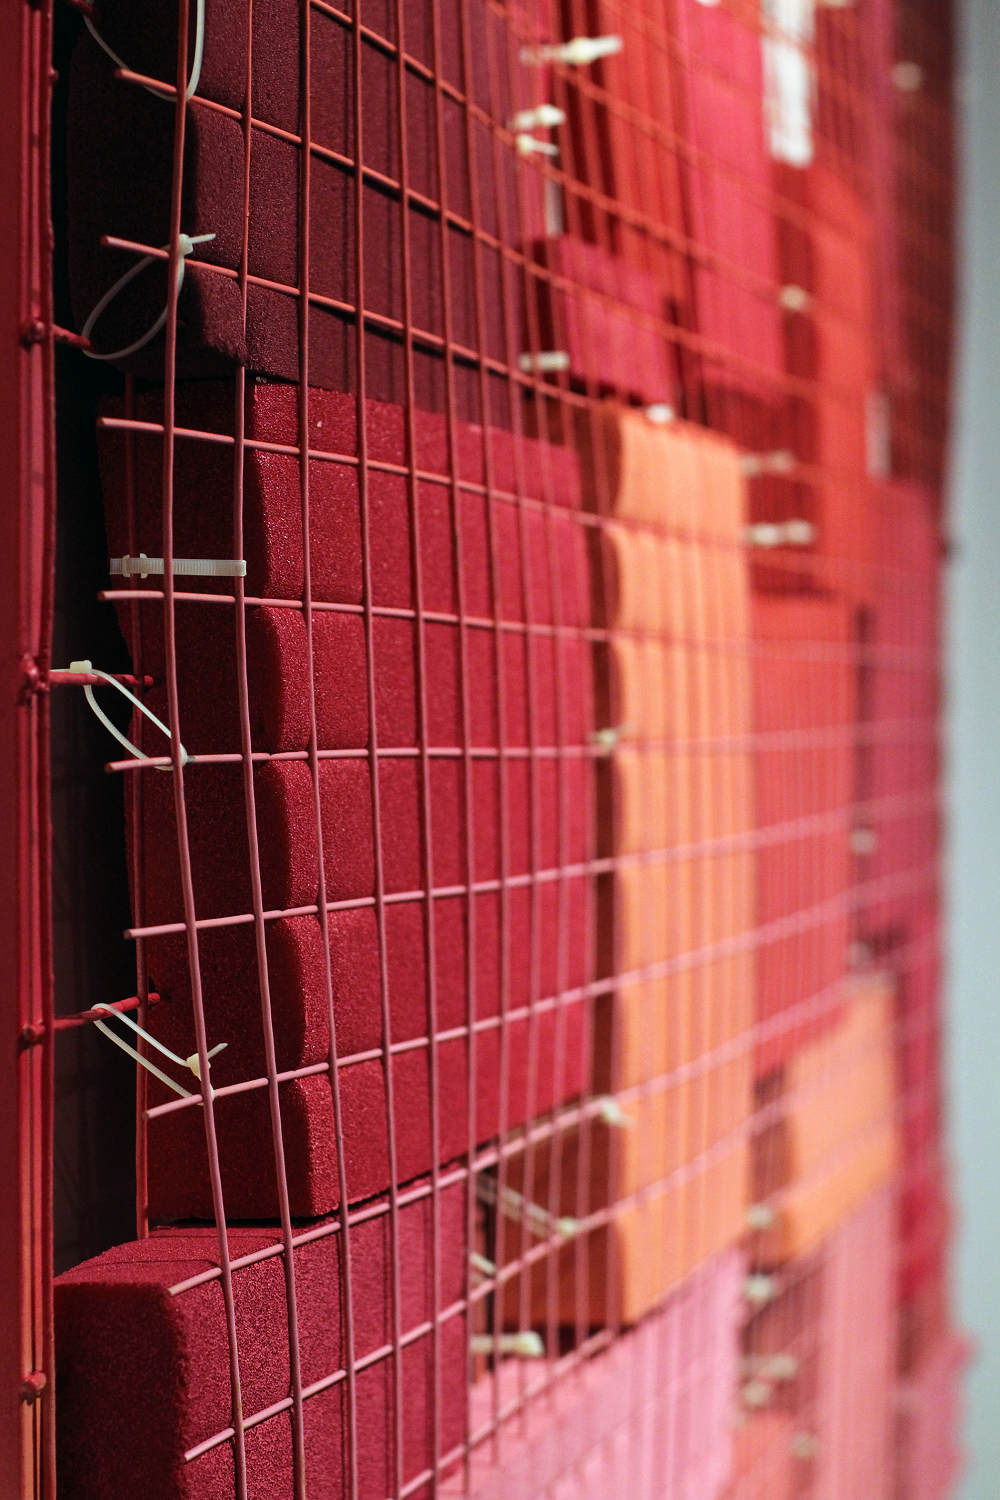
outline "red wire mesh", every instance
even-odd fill
[[[181,0],[142,25],[109,2],[96,26],[124,64],[82,38],[70,82],[70,270],[80,326],[138,256],[150,260],[90,328],[91,352],[137,348],[97,424],[110,551],[163,560],[160,577],[110,589],[144,702],[170,726],[169,750],[136,713],[124,776],[137,993],[118,1007],[189,1063],[190,1098],[136,1070],[136,1240],[63,1275],[57,1288],[60,1452],[47,1451],[38,1484],[96,1498],[129,1487],[164,1496],[667,1493],[672,1496],[884,1495],[931,1440],[915,1420],[892,1429],[894,1362],[911,1386],[947,1380],[947,1170],[942,1148],[937,957],[938,496],[945,431],[949,276],[947,16],[888,0],[845,9],[733,3],[563,4],[207,4],[201,76],[188,103],[200,13]],[[183,558],[246,560],[246,578],[175,581]],[[610,34],[624,45],[581,67],[558,44]]]

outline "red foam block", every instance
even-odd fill
[[[229,1439],[186,1463],[185,1453],[231,1427],[232,1399],[221,1282],[216,1278],[172,1297],[168,1288],[218,1266],[215,1230],[204,1228],[160,1231],[147,1240],[117,1247],[61,1276],[55,1285],[60,1482],[79,1500],[110,1500],[125,1493],[166,1500],[227,1500],[234,1492],[234,1446]],[[402,1385],[395,1390],[392,1355],[380,1357],[355,1376],[358,1494],[377,1500],[393,1491],[397,1405],[402,1432],[401,1468],[404,1483],[411,1481],[460,1442],[465,1422],[465,1319],[460,1312],[441,1324],[437,1366],[430,1332],[408,1342],[402,1353]],[[331,1381],[303,1404],[306,1477],[310,1495],[333,1500],[350,1493],[343,1312],[345,1279],[340,1231],[295,1248],[294,1258],[302,1386]],[[290,1387],[288,1317],[282,1257],[272,1256],[232,1273],[244,1418],[286,1400]],[[430,1196],[401,1207],[398,1220],[400,1323],[404,1336],[461,1299],[465,1288],[464,1192],[460,1186],[441,1193],[438,1214],[440,1291],[434,1295]],[[392,1263],[390,1217],[384,1212],[350,1228],[350,1277],[355,1358],[362,1359],[392,1343]],[[294,1494],[291,1414],[287,1407],[246,1431],[247,1492],[257,1500],[281,1500]],[[280,1241],[274,1229],[231,1229],[229,1247],[231,1258],[263,1251]],[[434,1414],[436,1398],[440,1417],[435,1453]]]

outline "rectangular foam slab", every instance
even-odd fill
[[[753,1252],[763,1264],[774,1264],[807,1253],[869,1193],[886,1182],[899,1163],[893,1038],[894,986],[889,976],[874,974],[851,982],[842,1021],[835,1027],[800,1050],[784,1067],[782,1082],[783,1117],[757,1134],[754,1144],[754,1202],[773,1205],[775,1225],[754,1237]]]
[[[552,1371],[507,1361],[472,1387],[472,1431],[481,1430],[491,1415],[495,1379],[499,1379],[501,1409],[505,1411],[525,1380],[529,1399],[520,1418],[502,1423],[495,1443],[489,1439],[472,1451],[472,1493],[480,1500],[541,1500],[556,1487],[565,1500],[653,1500],[666,1494],[673,1500],[718,1500],[730,1476],[733,1450],[730,1404],[737,1376],[738,1324],[745,1267],[741,1252],[733,1249],[709,1263],[657,1311],[611,1345],[550,1384],[548,1400],[531,1399],[531,1393]],[[445,1483],[444,1494],[457,1494],[457,1484]]]
[[[665,288],[653,277],[636,266],[574,236],[564,235],[535,243],[534,258],[543,270],[530,272],[536,305],[537,335],[541,352],[566,355],[570,375],[595,394],[610,391],[623,398],[633,394],[648,403],[669,403],[676,384],[672,368],[671,348],[665,337]]]
[[[144,1241],[117,1247],[57,1278],[55,1289],[59,1474],[66,1491],[81,1500],[114,1500],[126,1493],[158,1500],[227,1500],[234,1492],[233,1412],[226,1324],[214,1228],[160,1230]],[[355,1433],[358,1495],[381,1500],[394,1489],[397,1420],[400,1426],[402,1482],[411,1482],[460,1443],[465,1429],[466,1381],[464,1187],[445,1188],[438,1201],[439,1279],[435,1295],[432,1198],[426,1193],[400,1207],[398,1219],[399,1324],[403,1335],[412,1334],[402,1351],[401,1387],[396,1389],[393,1354],[393,1233],[386,1203],[372,1204],[370,1216],[350,1228],[350,1289],[355,1360],[368,1362],[356,1375]],[[291,1500],[294,1493],[288,1306],[280,1236],[275,1229],[229,1229],[229,1257],[260,1257],[232,1272],[243,1415],[246,1422],[276,1405],[277,1412],[247,1427],[245,1437],[248,1494],[270,1500]],[[335,1230],[297,1245],[293,1257],[303,1403],[305,1476],[310,1496],[331,1500],[352,1494],[344,1313],[346,1278],[342,1231]],[[438,1349],[427,1323],[450,1308],[440,1325]],[[187,1290],[172,1290],[206,1273],[210,1278]]]
[[[831,599],[756,594],[753,598],[755,759],[758,821],[762,836],[757,856],[760,924],[764,931],[759,953],[759,1019],[763,1024],[757,1067],[762,1077],[836,1019],[839,981],[846,971],[850,930],[850,890],[854,877],[851,849],[855,781],[859,682],[854,613],[846,603]]]

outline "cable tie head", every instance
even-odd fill
[[[744,1284],[744,1295],[747,1301],[757,1306],[763,1306],[774,1299],[776,1292],[776,1285],[773,1277],[767,1274],[757,1273],[746,1277]]]
[[[772,1206],[764,1202],[749,1205],[744,1216],[747,1227],[754,1231],[762,1231],[772,1228],[776,1220],[776,1213]]]
[[[571,66],[587,66],[602,58],[620,53],[625,45],[620,35],[605,35],[596,37],[575,37],[566,43],[523,47],[520,53],[522,64],[538,66],[555,63]]]
[[[489,1355],[496,1353],[520,1358],[535,1359],[544,1357],[544,1345],[539,1334],[532,1330],[511,1334],[502,1334],[496,1337],[492,1335],[473,1335],[469,1341],[472,1354]]]
[[[513,133],[532,132],[537,129],[548,129],[557,127],[565,123],[567,117],[563,110],[549,103],[544,103],[534,108],[523,110],[514,115],[509,123],[509,128]]]
[[[568,371],[570,367],[570,356],[568,352],[559,350],[549,350],[536,353],[524,352],[519,357],[519,368],[524,374],[541,373],[555,373]]]
[[[534,135],[526,133],[519,133],[515,139],[516,148],[520,156],[542,155],[552,157],[559,156],[559,147],[553,143],[537,139]]]
[[[645,415],[648,421],[655,425],[667,425],[675,419],[675,413],[673,407],[666,403],[655,403],[645,408]]]
[[[811,304],[812,298],[806,289],[796,284],[788,284],[781,287],[778,298],[779,305],[786,310],[792,312],[805,312]]]
[[[594,1100],[597,1107],[597,1116],[602,1122],[610,1127],[618,1127],[629,1128],[634,1126],[636,1122],[634,1118],[623,1111],[617,1099],[613,1096],[607,1095]]]

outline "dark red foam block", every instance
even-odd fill
[[[117,1247],[59,1277],[56,1287],[59,1470],[62,1484],[77,1500],[110,1500],[125,1493],[156,1500],[228,1500],[234,1492],[233,1444],[227,1440],[187,1462],[184,1454],[231,1427],[232,1400],[221,1282],[216,1278],[171,1297],[169,1288],[218,1266],[215,1229],[157,1231],[149,1240]],[[401,1389],[396,1391],[392,1355],[378,1359],[356,1375],[357,1491],[368,1500],[381,1500],[393,1492],[397,1401],[400,1405],[402,1482],[409,1483],[458,1445],[464,1432],[466,1393],[466,1319],[460,1310],[441,1324],[438,1361],[429,1331],[416,1336],[402,1351]],[[341,1233],[337,1231],[294,1249],[301,1374],[304,1388],[331,1381],[303,1402],[306,1479],[309,1495],[327,1500],[351,1494],[343,1316],[345,1290]],[[441,1193],[438,1207],[439,1283],[435,1299],[432,1253],[432,1199],[427,1195],[399,1209],[400,1324],[404,1337],[461,1301],[465,1277],[464,1190],[459,1185]],[[244,1419],[287,1399],[291,1382],[283,1258],[271,1256],[232,1273]],[[349,1229],[354,1355],[360,1361],[393,1343],[390,1216],[374,1205],[375,1215]],[[257,1500],[293,1497],[292,1416],[287,1407],[246,1431],[247,1492]],[[279,1241],[274,1229],[231,1229],[228,1247],[233,1258],[265,1251]],[[439,1426],[435,1453],[434,1400],[438,1399]]]
[[[415,1177],[434,1159],[449,1160],[467,1146],[469,982],[475,985],[474,1019],[484,1027],[476,1055],[476,1136],[484,1139],[582,1087],[582,1002],[555,1000],[588,977],[585,882],[550,879],[555,867],[587,859],[592,695],[589,646],[549,628],[587,624],[589,599],[584,529],[563,511],[452,488],[427,479],[415,489],[424,608],[454,615],[461,591],[476,620],[461,639],[458,623],[428,619],[423,630],[423,696],[418,695],[417,629],[412,619],[376,614],[373,623],[375,709],[380,748],[378,788],[390,1029],[394,1115],[398,1174]],[[319,798],[328,901],[370,903],[375,890],[372,787],[368,743],[367,659],[361,617],[315,608],[312,622],[317,738],[320,750],[348,752],[319,762]],[[329,1052],[329,1008],[319,923],[305,914],[268,923],[268,978],[282,1070],[321,1069],[280,1086],[287,1174],[294,1212],[313,1215],[332,1208],[338,1195],[329,1081],[321,1071]],[[339,1071],[350,1198],[382,1190],[388,1177],[387,1110],[382,1045],[379,951],[374,911],[363,905],[330,914],[333,1012],[340,1058],[370,1054]],[[301,495],[297,460],[252,445],[297,443],[297,392],[251,382],[246,417],[244,528],[249,587],[301,590]],[[349,398],[315,391],[310,408],[311,443],[345,461],[310,463],[310,541],[318,604],[360,600],[360,510],[354,454],[355,403]],[[201,919],[251,914],[243,768],[196,762],[184,772],[196,911]],[[254,774],[265,911],[312,906],[319,891],[316,808],[310,768],[304,759],[259,764]],[[205,931],[200,959],[206,1020],[213,1041],[231,1041],[212,1073],[216,1088],[264,1076],[261,983],[250,924]],[[302,611],[268,604],[246,610],[254,743],[275,750],[304,748],[309,729],[307,647]],[[192,753],[239,749],[233,635],[219,646],[212,626],[231,605],[177,605],[181,731]],[[232,446],[177,439],[175,542],[178,556],[225,555],[231,535]],[[274,1213],[275,1187],[268,1097],[258,1089],[217,1097],[219,1151],[228,1203],[242,1216]],[[150,1189],[153,1217],[210,1213],[203,1128],[198,1110],[188,1109],[157,1118]],[[378,603],[411,606],[416,575],[406,481],[373,469],[368,490],[372,577]],[[105,428],[102,454],[112,547],[159,555],[161,438],[136,439],[137,527],[130,540],[124,510],[124,438]],[[147,772],[145,830],[148,923],[182,920],[172,778]],[[165,1001],[152,1024],[180,1056],[194,1051],[186,943],[172,935],[150,940],[149,965]],[[558,493],[565,504],[578,503],[578,469],[545,444],[492,442],[494,468],[531,495]],[[466,895],[436,899],[433,919],[434,1015],[424,937],[427,858],[435,888],[461,890],[469,878],[465,836],[472,816],[474,880],[498,880],[503,845],[510,877],[550,872],[538,885],[476,895],[472,956]],[[232,424],[232,389],[213,383],[179,390],[178,423],[200,422],[223,438]],[[366,409],[371,456],[395,464],[406,455],[401,411],[370,402]],[[424,414],[417,424],[417,461],[428,474],[448,467],[445,422]],[[482,430],[457,428],[458,459],[473,485],[485,476]],[[504,690],[504,742],[520,753],[463,760],[463,681],[473,745],[497,752],[500,720],[499,652]],[[144,662],[163,668],[162,605],[143,605]],[[422,708],[431,749],[426,800],[418,749]],[[142,418],[160,416],[156,396],[138,402]],[[436,1045],[433,1072],[426,1036],[453,1033]],[[150,704],[165,715],[165,690],[156,686]],[[354,486],[322,483],[331,472]]]
[[[217,373],[244,358],[251,369],[287,380],[299,377],[298,285],[299,281],[301,18],[296,0],[270,0],[253,19],[253,111],[249,166],[248,286],[245,318],[237,279],[188,265],[181,294],[177,369],[182,376]],[[72,64],[69,136],[71,279],[75,313],[80,327],[114,281],[136,264],[136,256],[100,245],[108,233],[157,247],[168,240],[173,120],[171,104],[114,77],[115,64],[87,33],[79,41]],[[310,12],[311,153],[309,194],[310,380],[315,385],[346,391],[355,378],[355,330],[349,310],[356,297],[353,178],[344,161],[354,157],[354,66],[351,28],[326,11]],[[245,95],[248,12],[241,0],[223,0],[213,9],[197,96],[187,111],[182,231],[217,236],[193,258],[235,272],[242,249],[245,169],[241,121],[201,101],[242,109]],[[364,163],[384,180],[364,189],[365,260],[364,301],[367,310],[398,322],[403,317],[402,211],[397,187],[401,179],[398,74],[391,56],[368,35],[362,41],[360,82]],[[440,214],[410,205],[408,215],[413,319],[429,335],[444,335],[444,259],[450,272],[453,338],[508,364],[500,257],[485,255],[482,329],[477,321],[470,234],[451,222],[442,244]],[[405,82],[408,186],[435,201],[442,191],[446,206],[466,220],[472,216],[464,111],[445,95],[444,159],[438,172],[435,88],[427,77],[410,71]],[[165,267],[149,267],[110,304],[94,328],[94,342],[104,353],[126,348],[153,326],[165,302]],[[170,19],[158,13],[147,36],[139,36],[126,7],[116,4],[100,22],[106,41],[124,59],[140,57],[147,72],[172,81],[175,75]],[[406,384],[401,340],[383,329],[366,332],[368,390],[386,400],[398,396]],[[497,220],[492,166],[495,141],[478,121],[472,133],[479,172],[476,199],[487,222]],[[444,382],[440,357],[418,348],[413,366],[417,402],[427,409],[443,410]],[[121,364],[157,379],[163,374],[163,333]],[[474,47],[482,45],[486,7],[473,4],[468,13]],[[476,382],[457,381],[459,407],[476,402]],[[429,5],[415,7],[415,35],[429,29]],[[511,197],[512,161],[507,161],[502,192]],[[462,87],[460,50],[454,64]]]
[[[650,403],[669,400],[676,386],[668,355],[668,346],[659,325],[666,315],[665,290],[659,281],[630,262],[613,257],[599,247],[567,235],[536,243],[535,258],[548,274],[532,276],[538,309],[540,346],[543,351],[558,350],[568,354],[571,374],[578,380],[623,396],[633,394]],[[573,284],[569,289],[559,283],[566,281]]]

